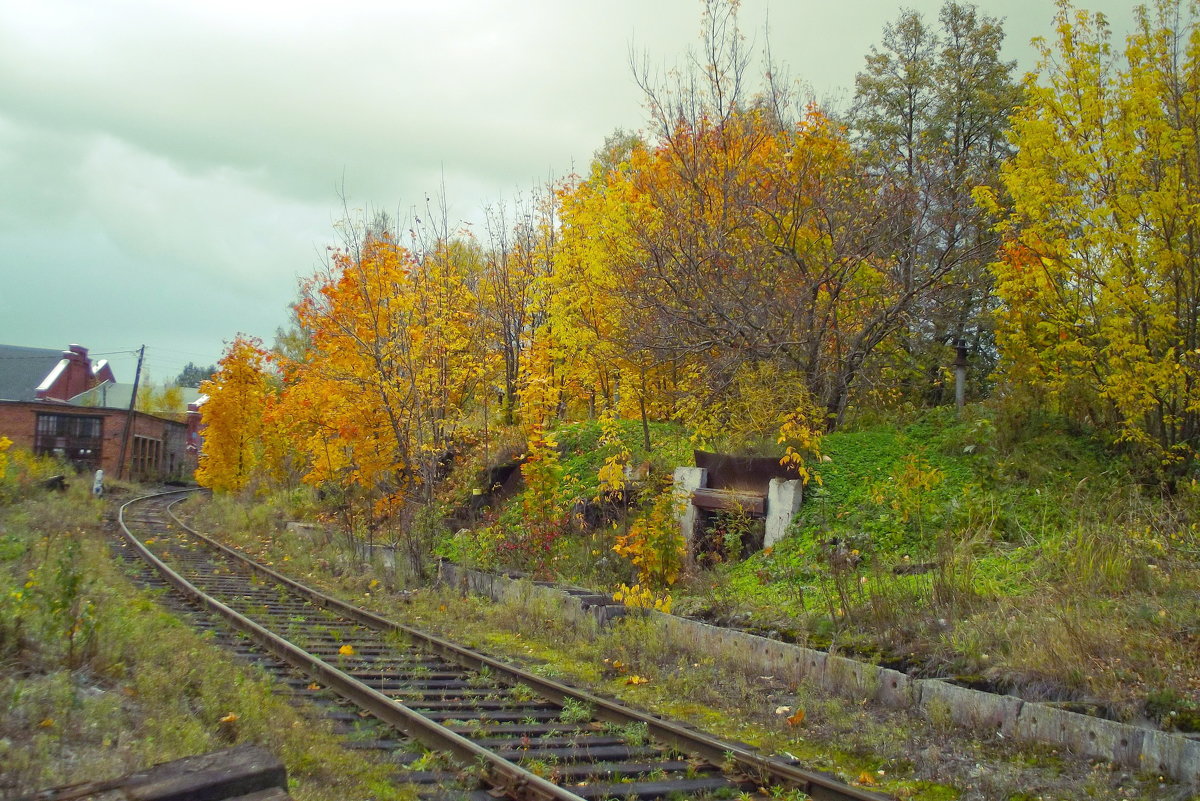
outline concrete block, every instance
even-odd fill
[[[719,636],[728,641],[728,646],[736,650],[740,650],[744,652],[755,653],[759,644],[763,642],[763,638],[751,634],[740,630],[715,628]]]
[[[1031,702],[1024,705],[1018,717],[1014,734],[1018,739],[1068,747],[1072,739],[1078,740],[1077,736],[1073,738],[1073,732],[1083,729],[1083,721],[1077,719],[1086,717],[1075,713],[1037,703]]]
[[[1200,742],[1172,733],[1150,730],[1070,712],[1010,696],[990,694],[931,679],[910,679],[906,674],[819,651],[649,610],[634,610],[658,622],[667,637],[691,649],[698,656],[728,657],[733,654],[743,668],[788,681],[807,681],[845,694],[872,697],[893,707],[916,706],[925,710],[940,704],[957,724],[999,731],[1006,736],[1058,746],[1086,756],[1105,759],[1145,772],[1160,775],[1194,786],[1200,785]],[[445,561],[439,569],[439,578],[444,584],[470,590],[499,600],[506,598],[527,602],[534,598],[576,617],[603,612],[604,622],[628,611],[622,604],[596,605],[581,614],[579,600],[568,593],[489,573],[465,569]]]
[[[484,574],[474,570],[453,566],[452,571],[454,580],[453,585],[463,591],[472,592],[490,597],[496,600],[496,596],[492,593],[494,577],[489,574]]]
[[[1138,766],[1140,770],[1195,784],[1200,782],[1200,744],[1177,734],[1153,730],[1144,730],[1141,759]]]
[[[1175,778],[1194,787],[1200,787],[1200,741],[1192,739],[1185,739],[1180,758],[1179,771]]]
[[[878,676],[879,686],[876,696],[877,700],[894,708],[907,708],[915,705],[915,692],[916,686],[906,673],[886,668],[880,668]]]
[[[775,478],[769,481],[766,509],[765,524],[764,547],[770,547],[783,537],[794,516],[800,509],[803,497],[803,482],[799,480],[788,480]]]
[[[381,563],[384,567],[394,570],[396,566],[396,550],[395,546],[389,545],[364,545],[362,551],[362,556],[365,561],[372,563]]]
[[[824,675],[828,656],[826,652],[805,648],[798,648],[797,667],[801,679],[818,686],[824,686]]]
[[[1111,759],[1114,763],[1124,766],[1135,768],[1140,768],[1142,760],[1142,753],[1144,736],[1147,730],[1130,725],[1120,724],[1122,728],[1113,748]]]
[[[794,659],[790,653],[795,647],[779,641],[756,636],[750,639],[757,667],[756,672],[781,678],[787,678],[794,668]]]
[[[605,627],[614,621],[625,616],[628,612],[627,608],[620,604],[612,604],[604,606],[595,607],[597,622],[601,627]]]
[[[688,501],[676,504],[676,518],[679,523],[681,532],[686,544],[689,557],[693,551],[692,547],[698,515],[697,509],[690,501],[691,492],[705,486],[707,482],[707,468],[681,466],[675,468],[673,475],[674,492]]]
[[[873,696],[879,685],[879,667],[847,658],[834,655],[827,655],[823,675],[823,686],[831,690],[847,694]]]
[[[1066,739],[1065,745],[1075,753],[1111,761],[1118,761],[1117,756],[1121,749],[1121,741],[1128,742],[1133,727],[1118,722],[1086,715],[1069,713],[1070,717],[1064,718],[1063,723]]]
[[[992,694],[962,687],[935,679],[920,680],[919,707],[927,711],[936,703],[945,704],[953,721],[961,725],[988,730],[999,731],[1007,736],[1015,735],[1019,728],[1019,723],[1025,703],[1022,699],[1012,696]]]

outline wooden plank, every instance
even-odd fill
[[[245,745],[233,748],[163,763],[118,779],[86,783],[40,791],[26,801],[98,801],[116,798],[132,801],[219,801],[276,790],[281,794],[270,794],[271,799],[287,798],[286,768],[270,751],[259,746]]]
[[[249,794],[226,800],[227,801],[288,801],[292,798],[286,791],[276,787],[259,791]]]
[[[765,508],[765,497],[755,494],[730,490],[704,488],[700,488],[693,491],[691,498],[694,505],[705,509],[735,511],[740,510],[753,515],[763,515]]]

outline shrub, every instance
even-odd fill
[[[638,584],[650,591],[660,591],[669,588],[678,578],[683,566],[686,553],[686,544],[674,515],[675,505],[681,501],[669,486],[657,494],[651,502],[647,511],[632,524],[628,533],[618,536],[613,549],[620,555],[630,560],[638,569]]]

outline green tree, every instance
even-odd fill
[[[885,28],[880,48],[873,47],[856,79],[856,93],[851,119],[857,143],[868,155],[873,168],[885,176],[889,200],[896,213],[891,248],[899,260],[901,282],[906,288],[937,264],[945,268],[941,279],[915,303],[898,345],[899,369],[932,404],[944,401],[939,371],[947,362],[948,346],[959,340],[968,343],[980,378],[992,370],[994,349],[988,314],[994,304],[988,263],[995,258],[998,240],[985,214],[971,199],[974,186],[998,184],[998,168],[1010,151],[1005,135],[1007,119],[1021,95],[1011,76],[1015,64],[999,58],[1005,32],[997,19],[979,15],[975,5],[950,1],[943,4],[934,30],[917,11],[906,10]]]
[[[202,382],[209,379],[217,372],[217,365],[211,365],[207,367],[201,367],[189,361],[175,380],[175,385],[179,387],[198,388]]]
[[[139,388],[136,401],[136,410],[156,415],[181,419],[186,416],[186,410],[180,385],[165,382],[157,387],[147,377],[144,382]]]

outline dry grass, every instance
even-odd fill
[[[0,798],[19,797],[41,788],[115,776],[155,763],[251,741],[268,747],[286,762],[297,799],[412,797],[388,786],[389,767],[368,764],[358,753],[345,752],[327,727],[315,725],[273,692],[270,681],[232,662],[231,658],[167,614],[125,580],[107,555],[101,520],[102,507],[80,486],[64,496],[40,495],[0,509],[0,766]],[[232,727],[218,722],[231,713],[238,717]]]

